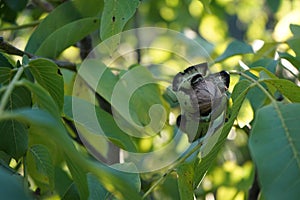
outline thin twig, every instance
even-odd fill
[[[35,55],[21,50],[8,43],[3,40],[3,37],[0,37],[0,51],[1,51],[7,54],[21,56],[21,57],[25,55],[29,57],[29,58],[36,59],[40,57],[36,56]],[[75,62],[73,63],[66,61],[64,61],[49,59],[52,60],[58,67],[67,69],[75,72],[77,71]]]
[[[24,69],[24,67],[19,67],[17,72],[10,83],[9,84],[6,91],[5,92],[2,97],[0,104],[0,115],[4,112],[5,106],[6,106],[10,96],[13,91],[13,90],[15,86],[15,84],[20,78],[23,73]]]
[[[41,21],[42,20],[36,20],[38,21],[34,21],[26,24],[20,25],[16,25],[8,27],[0,28],[0,32],[3,31],[17,30],[21,29],[30,28],[38,25]]]
[[[200,148],[203,144],[203,140],[199,140],[198,144],[188,152],[178,159],[158,180],[145,192],[142,198],[143,199],[144,199],[160,184],[167,176],[168,175],[173,171],[174,171],[175,168],[182,163]]]

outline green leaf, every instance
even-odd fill
[[[111,1],[109,0],[105,0],[104,3],[104,9],[102,14],[100,32],[100,38],[108,44],[107,47],[108,52],[112,54],[116,49],[120,43],[121,37],[121,35],[116,35],[122,31],[125,25],[134,14],[139,4],[139,0],[123,1],[125,0],[115,0]]]
[[[4,67],[0,67],[0,84],[4,84],[8,83],[11,77],[11,72],[12,72],[10,68]]]
[[[61,199],[64,200],[80,200],[80,196],[79,195],[78,190],[74,182],[69,186],[69,187],[65,194],[63,195]]]
[[[128,21],[134,14],[139,4],[139,0],[132,0],[128,1],[120,0],[105,0],[104,3],[104,7],[101,20],[100,36],[103,41],[108,38],[112,36],[121,32]]]
[[[54,187],[54,168],[52,159],[50,153],[47,148],[46,146],[42,145],[38,144],[40,145],[35,145],[30,147],[28,151],[27,156],[28,171],[30,175],[39,187],[41,188],[42,192],[44,192],[43,189],[45,187],[50,189],[51,191]]]
[[[87,172],[88,171],[96,175],[99,180],[106,189],[118,198],[123,200],[128,199],[137,200],[141,198],[137,191],[135,190],[133,186],[128,184],[126,180],[122,176],[122,172],[118,171],[106,166],[99,163],[92,162],[91,160],[85,158],[81,153],[77,151],[71,140],[69,136],[66,132],[61,122],[56,120],[49,114],[41,110],[35,109],[36,110],[27,109],[25,110],[21,110],[15,111],[11,113],[7,112],[3,113],[0,117],[0,120],[6,120],[10,119],[17,120],[21,122],[29,124],[37,130],[39,130],[39,134],[43,136],[56,143],[58,148],[57,151],[63,151],[67,159],[72,163],[71,165],[81,169]],[[84,197],[86,200],[87,196]]]
[[[119,81],[118,77],[112,73],[113,72],[100,61],[96,59],[87,59],[81,64],[81,68],[79,70],[80,75],[84,80],[87,84],[93,88],[96,88],[97,93],[101,95],[105,100],[109,102],[111,101],[112,93],[116,83]],[[76,89],[78,83],[76,80],[74,87]]]
[[[89,173],[88,172],[87,177],[89,192],[89,200],[100,199],[105,199],[105,198],[108,193],[103,187],[97,178],[93,174]]]
[[[112,105],[118,112],[122,117],[128,121],[130,125],[134,127],[139,132],[134,136],[139,136],[142,134],[148,135],[153,135],[159,132],[162,128],[166,120],[166,109],[167,107],[162,100],[159,88],[155,83],[156,82],[149,71],[145,67],[137,66],[132,68],[123,75],[115,86],[113,91],[114,93],[112,100],[110,101]],[[134,130],[128,130],[132,132],[136,130]]]
[[[278,79],[278,77],[272,72],[267,69],[268,68],[262,67],[252,67],[250,70],[250,72],[253,71],[259,72],[260,75],[260,79],[263,79],[267,77],[267,78]],[[249,74],[252,75],[253,77],[253,74]]]
[[[6,84],[11,79],[12,73],[11,69],[14,67],[12,65],[4,55],[0,53],[0,84]]]
[[[52,62],[49,60],[40,58],[40,59],[33,60],[29,62],[29,66],[30,70],[34,77],[36,81],[48,91],[57,105],[60,111],[62,110],[64,102],[64,87],[63,78],[61,74],[59,74],[59,70],[56,64]]]
[[[99,61],[88,59],[81,65],[85,67],[80,69],[80,75],[92,88],[96,88],[97,93],[99,94],[114,107],[117,112],[114,113],[114,118],[118,121],[118,125],[122,125],[122,130],[126,130],[135,136],[140,136],[141,134],[152,135],[161,129],[166,119],[165,111],[167,107],[162,100],[160,92],[155,80],[147,69],[147,68],[140,66],[133,67],[121,76],[120,79],[111,72],[112,71]],[[74,88],[76,88],[75,84]]]
[[[129,110],[134,122],[143,126],[149,125],[149,131],[153,131],[157,133],[161,129],[163,125],[161,123],[166,121],[165,111],[166,107],[167,109],[166,104],[163,104],[159,88],[151,73],[146,68],[141,66],[137,66],[129,70],[125,75],[120,78],[120,82],[122,82],[121,90],[129,94],[128,86],[126,87],[127,84],[133,86],[138,86],[134,92],[131,97],[127,97],[128,94],[123,95],[126,98],[130,98],[129,103]],[[121,106],[121,104],[118,110],[122,115],[122,110],[126,105]],[[154,105],[160,105],[164,107],[158,108],[154,108]],[[155,109],[152,113],[151,109]],[[122,90],[122,85],[124,88],[124,90]],[[126,120],[126,115],[124,115],[124,116]],[[122,99],[120,95],[120,100]]]
[[[219,62],[224,60],[232,56],[246,54],[254,53],[254,52],[251,46],[245,43],[240,41],[234,40],[234,41],[230,43],[223,54],[216,58],[215,62]]]
[[[258,173],[260,182],[262,187],[262,191],[266,199],[297,199],[299,195],[300,181],[299,183],[300,175],[300,134],[299,136],[300,128],[299,123],[300,119],[299,115],[300,109],[300,104],[285,104],[277,103],[262,108],[258,111],[251,132],[249,142],[250,151],[257,166]]]
[[[55,180],[54,187],[55,185],[55,190],[60,197],[64,197],[62,196],[67,193],[68,189],[71,188],[71,185],[73,182],[70,177],[69,174],[60,167],[55,167],[55,174],[54,172],[55,177],[54,182]],[[79,199],[79,195],[77,191],[77,195]]]
[[[180,164],[177,169],[178,179],[178,187],[179,189],[180,199],[189,200],[193,200],[194,198],[194,187],[193,183],[194,179],[194,162],[188,162]]]
[[[130,172],[134,172],[138,171],[136,167],[133,163],[116,163],[118,164],[113,164],[112,167],[117,170],[122,171],[122,174],[120,174],[124,179],[125,180],[126,180],[128,184],[132,185],[137,192],[139,192],[141,189],[141,181],[140,177],[138,173],[132,173]]]
[[[14,158],[18,160],[22,156],[24,155],[27,149],[28,145],[28,132],[27,127],[23,124],[17,121],[10,119],[6,120],[0,121],[0,138],[1,136],[0,145],[0,150],[2,150]],[[31,98],[30,93],[25,87],[19,87],[14,89],[9,98],[8,104],[7,104],[6,108],[9,112],[13,112],[13,110],[18,108],[29,107],[31,104]]]
[[[24,51],[26,51],[34,54],[38,50],[45,40],[55,32],[68,24],[84,18],[92,17],[96,17],[100,11],[104,3],[100,0],[88,0],[84,1],[80,0],[75,0],[73,1],[68,1],[64,3],[59,6],[48,15],[39,25],[31,36]],[[77,37],[76,31],[71,33],[72,37]],[[56,49],[50,49],[53,51],[53,55],[57,55]],[[66,36],[61,36],[64,38]],[[73,45],[73,43],[68,45]],[[85,28],[89,29],[88,27]]]
[[[217,140],[217,141],[213,147],[213,149],[210,145],[206,145],[201,151],[203,155],[204,152],[205,154],[201,159],[200,163],[195,167],[195,186],[196,188],[201,181],[209,168],[212,164],[216,157],[217,157],[218,153],[223,146],[237,116],[244,100],[250,88],[251,82],[247,80],[243,80],[238,82],[234,88],[233,92],[231,96],[232,100],[233,100],[233,104],[229,112],[229,118],[227,122],[225,123],[223,128],[218,130],[219,131],[215,133],[207,140]]]
[[[248,99],[250,104],[254,111],[255,111],[263,106],[266,100],[266,96],[264,92],[262,92],[260,88],[256,87],[253,88],[249,91],[247,95],[247,99]]]
[[[67,24],[61,27],[50,34],[48,36],[39,47],[36,51],[35,55],[51,58],[56,58],[63,50],[79,41],[87,35],[92,32],[99,28],[99,24],[100,20],[98,18],[92,17],[90,18],[86,18],[78,20],[75,21]]]
[[[5,56],[1,53],[0,54],[0,68],[4,67],[7,68],[13,68],[12,64],[11,64]]]
[[[78,128],[83,131],[80,136],[84,138],[88,142],[92,145],[95,150],[99,152],[103,152],[103,146],[96,145],[101,143],[96,140],[104,140],[102,134],[103,134],[121,148],[128,150],[126,151],[131,151],[135,152],[136,148],[130,136],[121,130],[116,123],[111,115],[106,112],[100,108],[84,100],[79,99],[75,97],[71,98],[70,96],[65,98],[66,101],[64,109],[65,114],[71,119],[76,121],[74,122],[81,126]],[[83,113],[74,119],[73,117],[72,104],[75,105],[77,110],[76,113]],[[103,133],[97,130],[99,124],[103,132]],[[95,126],[90,122],[96,121],[97,125]],[[92,118],[95,116],[92,113],[96,112],[96,119]],[[102,155],[105,157],[107,155]]]
[[[52,98],[49,94],[44,88],[37,84],[35,84],[25,79],[24,79],[20,81],[20,84],[24,86],[32,92],[35,97],[34,99],[39,107],[39,108],[44,109],[53,115],[53,116],[58,117],[59,115],[58,107],[57,106]]]
[[[177,178],[175,173],[173,174],[168,174],[164,179],[163,183],[158,186],[157,187],[153,192],[153,199],[159,199],[166,200],[164,199],[175,200],[181,200],[180,197]]]
[[[300,27],[299,25],[291,24],[290,27],[291,32],[293,33],[293,37],[288,40],[287,42],[288,44],[293,50],[296,54],[298,57],[300,54]]]
[[[259,60],[257,61],[267,59],[274,57],[274,55],[277,49],[278,45],[278,43],[276,42],[268,42],[264,41],[264,43],[262,47],[257,51],[256,51],[254,55],[253,60]]]
[[[29,197],[29,191],[25,191],[24,189],[23,182],[20,180],[18,180],[18,176],[9,174],[9,173],[2,170],[0,170],[0,188],[1,198],[6,199],[20,199],[25,200],[34,199]]]
[[[2,120],[4,121],[0,121],[0,138],[1,136],[0,145],[0,150],[2,150],[17,160],[24,155],[27,149],[28,145],[28,131],[26,127],[21,123],[14,120]]]
[[[233,102],[237,101],[238,97],[239,99],[240,94],[244,93],[244,92],[248,91],[249,87],[251,83],[249,80],[243,79],[244,80],[240,80],[235,86],[233,91],[231,95],[231,97],[233,101]]]
[[[293,102],[300,102],[300,87],[298,86],[294,83],[288,80],[282,79],[266,79],[262,81],[268,84],[273,86],[274,87],[282,94],[286,97]]]
[[[277,60],[267,58],[261,59],[256,61],[249,65],[252,71],[253,68],[262,68],[269,71],[269,73],[271,73],[275,74],[276,68],[278,64],[279,61]]]
[[[89,195],[87,179],[85,170],[78,165],[68,157],[66,157],[66,161],[68,168],[70,171],[75,184],[76,185],[79,192],[80,198],[81,199],[86,199]]]

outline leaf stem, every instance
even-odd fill
[[[16,83],[20,78],[24,70],[24,67],[20,66],[22,67],[19,67],[17,72],[13,78],[12,80],[7,87],[7,88],[4,94],[3,95],[3,96],[0,103],[0,114],[1,116],[4,111],[5,107],[8,101],[11,94],[12,93]]]
[[[181,157],[176,161],[175,162],[159,179],[146,191],[143,196],[142,199],[144,199],[162,182],[167,176],[168,175],[173,171],[174,171],[174,167],[175,168],[182,163],[188,158],[202,146],[203,142],[203,140],[199,139],[201,140],[197,142],[199,143],[188,152]]]
[[[273,103],[275,102],[276,104],[276,101],[272,95],[260,84],[260,81],[258,81],[248,75],[243,72],[237,71],[231,71],[228,73],[232,74],[236,74],[241,76],[247,79],[253,83],[250,87],[252,88],[252,87],[256,86],[262,90],[262,91],[271,101]]]

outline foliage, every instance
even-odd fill
[[[211,197],[218,199],[297,199],[300,186],[300,127],[299,123],[300,101],[300,39],[299,2],[279,0],[274,1],[168,0],[149,1],[119,0],[27,1],[0,1],[1,30],[0,47],[0,187],[1,195],[8,199],[148,199],[204,199]],[[196,142],[177,160],[161,169],[150,172],[136,172],[136,166],[131,163],[114,163],[120,156],[112,147],[135,153],[145,153],[158,150],[175,138],[178,130],[173,119],[180,111],[165,95],[166,88],[161,85],[170,85],[175,74],[187,67],[187,63],[177,61],[171,52],[137,50],[134,65],[127,65],[125,60],[116,60],[121,67],[109,66],[105,61],[84,63],[88,53],[101,42],[123,31],[144,26],[156,26],[178,31],[200,44],[207,50],[206,60],[212,72],[226,70],[231,74],[230,93],[224,126],[205,139]],[[149,82],[136,90],[128,100],[128,111],[121,102],[127,100],[125,89],[128,85]],[[89,64],[95,73],[85,76],[78,75],[83,64]],[[180,41],[171,41],[160,37],[156,42],[163,46],[169,46]],[[110,53],[120,44],[121,36],[110,42]],[[101,126],[106,139],[93,127],[94,118]],[[171,65],[176,73],[158,68],[158,64]],[[141,61],[154,57],[154,65],[146,66]],[[158,109],[151,113],[152,105],[159,105],[164,111]],[[159,124],[160,117],[165,117],[166,124]],[[78,109],[81,114],[81,119],[74,118]],[[149,134],[149,138],[139,138],[139,134]],[[97,74],[103,75],[98,84]],[[119,95],[118,101],[113,100],[114,95]],[[188,140],[184,134],[179,140]],[[146,36],[136,35],[138,39]],[[71,92],[76,87],[76,93]],[[159,134],[153,135],[159,129]],[[115,88],[120,89],[114,93]]]

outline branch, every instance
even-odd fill
[[[7,54],[21,56],[21,57],[25,55],[29,57],[30,58],[35,59],[40,57],[36,56],[35,55],[21,50],[8,43],[3,40],[3,37],[0,37],[0,51],[1,51]],[[77,64],[66,61],[64,61],[49,59],[52,60],[58,67],[67,69],[75,72],[77,71],[76,66],[76,65]]]
[[[3,37],[0,37],[0,50],[1,50],[5,53],[12,55],[22,56],[26,55],[30,58],[34,57],[35,56],[29,53],[25,52],[24,52],[20,50],[8,43],[3,40]]]

